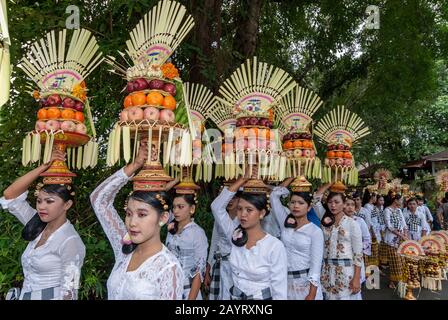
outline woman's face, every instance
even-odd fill
[[[183,197],[176,197],[173,202],[173,211],[174,217],[177,222],[182,222],[191,220],[191,218],[195,211],[195,207],[193,204],[193,206],[187,203]]]
[[[353,199],[356,207],[358,207],[358,208],[362,206],[362,199],[359,197],[357,197]]]
[[[167,222],[168,218],[167,213],[160,216],[156,210],[150,205],[144,202],[130,198],[128,202],[125,221],[126,227],[132,242],[136,244],[140,244],[154,237],[160,235],[160,230],[159,221]]]
[[[38,195],[36,201],[36,208],[39,215],[41,221],[48,223],[59,218],[63,215],[66,215],[66,213],[72,205],[74,203],[70,200],[66,202],[58,196],[54,194],[45,192],[46,191],[41,190]]]
[[[411,212],[415,212],[417,208],[417,204],[416,201],[411,201],[407,203],[407,207]]]
[[[355,204],[354,200],[350,199],[348,199],[345,201],[344,208],[344,213],[348,216],[353,216],[355,212]]]
[[[260,220],[265,216],[267,210],[259,210],[252,204],[246,200],[241,198],[238,202],[237,213],[238,218],[243,228],[248,229],[252,228],[260,224]]]
[[[293,195],[289,203],[289,209],[292,215],[296,218],[300,218],[306,215],[309,211],[310,207],[306,201],[301,197],[297,195]]]
[[[400,199],[398,199],[394,200],[394,203],[397,207],[401,207],[403,202],[401,197]]]
[[[377,201],[377,206],[384,206],[384,198],[383,197],[379,197]]]
[[[330,211],[333,215],[336,215],[342,213],[344,208],[344,203],[341,195],[335,195],[337,196],[333,196],[328,202],[328,207]]]

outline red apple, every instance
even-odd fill
[[[46,129],[46,122],[41,120],[39,120],[36,122],[35,129],[37,131],[42,131]]]
[[[293,140],[295,140],[300,139],[300,135],[298,133],[294,133],[291,135]]]
[[[139,78],[134,81],[134,89],[135,91],[139,91],[147,89],[149,86],[147,81],[143,78]]]
[[[50,120],[46,122],[46,130],[52,131],[50,130],[56,131],[60,129],[60,125],[58,121],[56,120]]]
[[[160,111],[160,120],[162,121],[175,122],[175,116],[174,112],[168,109],[164,109]]]
[[[76,102],[72,98],[68,97],[66,97],[62,102],[62,106],[65,108],[69,108],[74,109]]]
[[[338,166],[342,166],[344,163],[344,159],[342,158],[338,158],[336,159],[336,163]]]
[[[336,146],[334,145],[329,145],[327,149],[329,151],[334,151],[336,148]]]
[[[330,158],[332,159],[329,159],[329,164],[332,168],[336,163],[336,160],[334,158]]]
[[[260,119],[258,123],[259,123],[260,127],[261,126],[267,127],[267,125],[269,121],[269,120],[265,118],[261,118],[263,119]]]
[[[345,150],[345,146],[343,144],[339,144],[337,147],[338,150]]]
[[[47,99],[48,104],[51,106],[57,106],[61,105],[62,101],[61,97],[57,94],[51,94]]]
[[[286,155],[288,158],[292,158],[292,157],[294,154],[292,150],[288,150],[286,151]]]
[[[267,127],[272,129],[273,127],[273,122],[269,120],[266,124]]]
[[[144,113],[142,109],[138,107],[132,107],[127,109],[128,113],[128,119],[131,121],[135,121],[142,120],[144,115]]]
[[[258,118],[254,117],[250,117],[252,118],[249,118],[248,125],[254,126],[258,125]]]
[[[352,159],[345,159],[344,162],[344,166],[349,167],[353,166],[352,165]]]
[[[304,157],[309,158],[311,155],[311,151],[309,149],[306,149],[302,150],[302,153]]]
[[[164,91],[169,93],[173,96],[177,95],[176,94],[176,86],[173,84],[169,83],[165,83],[163,87],[163,89]]]
[[[76,130],[76,124],[72,121],[70,121],[66,120],[68,121],[63,121],[60,127],[61,129],[61,130],[69,132],[75,132]]]
[[[154,107],[146,107],[144,111],[144,118],[150,120],[155,120],[155,121],[159,120],[160,114],[160,110]]]
[[[46,107],[48,106],[47,99],[43,98],[41,98],[40,100],[39,98],[39,103],[41,107]]]
[[[162,90],[164,86],[164,81],[158,79],[154,79],[149,82],[149,88],[151,89],[155,89]]]
[[[82,112],[84,107],[84,106],[83,102],[79,101],[76,101],[75,104],[76,105],[72,108],[75,109],[77,111],[78,111]]]
[[[128,113],[128,109],[123,109],[125,110],[122,110],[119,117],[120,117],[120,121],[125,121],[125,122],[129,120]]]
[[[315,157],[315,151],[314,150],[310,150],[310,157],[313,158]]]
[[[85,125],[82,123],[80,123],[76,125],[76,129],[75,130],[76,132],[81,134],[85,134],[87,133],[87,129]]]
[[[134,92],[135,88],[134,90],[134,83],[135,82],[131,81],[127,83],[126,89],[127,93],[131,93]]]
[[[291,134],[287,133],[283,138],[283,140],[284,142],[288,140],[291,140]]]

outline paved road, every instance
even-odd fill
[[[392,289],[388,288],[388,276],[380,276],[380,289],[375,289],[367,290],[364,284],[362,291],[362,295],[364,300],[401,300],[397,293]],[[414,289],[414,296],[419,300],[448,300],[448,281],[442,281],[442,291],[432,291],[424,288],[420,289]]]

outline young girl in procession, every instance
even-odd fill
[[[216,222],[223,230],[232,243],[232,247],[229,260],[231,268],[233,285],[229,290],[231,300],[287,300],[287,257],[285,248],[281,241],[264,231],[261,225],[261,220],[269,213],[268,200],[265,194],[257,194],[242,192],[238,201],[237,218],[237,226],[235,230],[235,221],[231,219],[225,209],[227,205],[237,192],[248,180],[248,176],[238,178],[228,189],[224,188],[221,194],[221,202],[213,202],[211,208]],[[246,169],[246,175],[250,171]]]
[[[362,234],[358,222],[344,214],[344,206],[345,196],[341,193],[331,192],[327,199],[327,203],[329,210],[325,214],[322,220],[322,226],[324,237],[324,261],[322,270],[321,281],[325,300],[361,300],[361,270],[363,262]]]
[[[365,255],[365,260],[366,266],[372,265],[379,266],[379,244],[382,238],[381,235],[381,225],[380,221],[379,212],[376,206],[377,200],[380,196],[374,193],[370,193],[367,189],[365,192],[364,198],[366,198],[368,202],[363,207],[369,211],[370,225],[369,231],[371,239],[371,254],[366,256]]]
[[[20,295],[9,299],[32,300],[72,300],[77,299],[77,291],[81,270],[85,256],[85,247],[79,235],[67,218],[67,213],[73,205],[74,199],[74,193],[70,185],[51,184],[41,185],[36,192],[36,209],[32,208],[27,201],[28,189],[33,182],[38,179],[40,174],[46,171],[53,161],[65,161],[65,153],[54,149],[50,162],[39,166],[18,179],[5,190],[0,202],[3,208],[15,216],[25,227],[22,232],[22,237],[29,242],[21,258],[24,276],[24,282]]]
[[[386,245],[387,255],[387,260],[390,267],[390,278],[389,287],[393,289],[396,287],[396,283],[401,280],[402,272],[402,258],[398,255],[397,250],[401,242],[408,239],[407,232],[407,225],[401,210],[402,200],[401,195],[392,193],[390,196],[390,205],[384,210],[384,214],[386,226],[384,241]]]
[[[107,282],[108,298],[112,300],[181,300],[183,295],[184,277],[182,268],[176,257],[162,243],[160,237],[160,230],[168,221],[171,202],[166,192],[157,192],[135,191],[128,197],[127,206],[125,206],[125,221],[122,220],[114,207],[114,200],[118,192],[145,163],[148,156],[147,141],[142,140],[137,156],[133,162],[121,169],[101,183],[90,196],[91,203],[97,217],[112,246],[115,258],[115,264]]]
[[[183,300],[201,300],[202,296],[200,290],[205,274],[208,244],[207,238],[203,229],[194,222],[194,216],[196,209],[196,195],[192,189],[192,193],[183,194],[177,193],[173,199],[172,220],[167,227],[169,232],[166,239],[166,246],[178,259],[182,267],[184,274],[184,285]]]
[[[425,201],[423,197],[419,195],[417,195],[416,198],[418,209],[422,211],[424,213],[427,224],[430,229],[429,228],[428,234],[431,230],[431,228],[434,219],[428,207],[426,206]]]
[[[344,205],[344,213],[349,217],[354,219],[358,224],[360,228],[362,236],[362,240],[363,250],[364,257],[368,257],[371,253],[371,236],[369,231],[367,225],[363,219],[355,215],[356,209],[355,200],[354,202],[353,198],[356,194],[350,196],[346,196],[346,199]],[[366,272],[365,268],[365,264],[363,261],[361,269],[361,284],[365,282],[365,276]]]
[[[205,286],[210,288],[209,291],[209,300],[230,300],[230,289],[232,286],[232,274],[229,259],[232,247],[232,243],[225,231],[215,219],[212,235],[206,272],[206,276],[204,282]],[[233,223],[233,230],[237,227],[239,222],[237,218],[238,203],[240,194],[240,192],[237,192],[234,197],[227,201],[226,194],[227,192],[225,187],[214,200],[211,205],[212,210],[227,211],[229,218]]]
[[[414,240],[419,241],[423,235],[424,236],[430,232],[428,223],[427,223],[425,215],[422,210],[421,212],[418,207],[417,201],[414,197],[407,200],[407,206],[403,211],[403,215],[405,219],[408,230],[408,236],[410,240]]]
[[[384,216],[384,196],[378,194],[374,209],[372,211],[371,216],[373,225],[377,225],[377,228],[379,228],[379,233],[378,230],[373,230],[374,234],[375,234],[378,245],[378,266],[383,266],[387,264],[387,253],[386,246],[384,242],[384,237],[386,226]],[[377,221],[377,223],[373,222],[373,221]],[[374,245],[372,242],[372,246]],[[374,251],[376,250],[371,249]]]
[[[274,215],[282,229],[281,235],[281,239],[285,246],[288,260],[288,300],[321,300],[323,299],[320,281],[323,253],[323,235],[322,230],[313,223],[308,220],[307,215],[311,208],[312,197],[310,193],[311,184],[302,186],[303,191],[292,193],[287,208],[282,205],[279,197],[284,197],[290,194],[287,187],[295,178],[289,178],[271,192],[270,199],[272,209],[271,212]]]

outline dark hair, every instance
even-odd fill
[[[292,192],[291,197],[296,196],[301,197],[310,207],[313,198],[311,194],[308,192]]]
[[[138,201],[143,202],[149,205],[155,209],[160,216],[166,211],[170,210],[172,204],[170,198],[166,192],[158,192],[150,191],[152,192],[144,191],[134,191],[128,198],[128,200],[132,199]],[[122,252],[125,254],[129,254],[133,252],[137,246],[137,244],[132,243],[130,244],[122,244]],[[164,201],[167,208],[165,209],[162,203]],[[159,195],[161,200],[157,199],[157,195]]]
[[[424,200],[422,196],[418,195],[414,198],[418,201],[423,201]]]
[[[240,247],[244,246],[247,242],[248,240],[248,236],[246,231],[240,224],[234,231],[232,237],[232,242],[235,246]],[[235,232],[236,233],[238,232],[241,231],[242,235],[240,238],[238,238],[234,239]]]
[[[180,194],[176,193],[173,199],[173,201],[177,198],[183,198],[190,206],[197,205],[194,194]]]
[[[356,191],[352,193],[351,196],[352,199],[357,198],[361,198],[361,196],[360,192]]]
[[[239,198],[245,200],[255,206],[257,210],[265,210],[267,215],[269,214],[268,205],[268,200],[266,195],[264,194],[258,194],[252,193],[242,192]]]
[[[330,193],[327,198],[327,203],[333,198],[337,196],[340,196],[343,202],[345,202],[346,198],[346,197],[343,193],[335,192],[330,192]]]
[[[306,192],[294,192],[291,194],[291,198],[294,196],[296,196],[301,197],[310,207],[312,200],[312,196],[310,193]],[[286,218],[284,222],[284,226],[287,228],[296,228],[297,226],[297,222],[293,214],[291,212]],[[293,221],[295,222],[288,222],[290,221],[294,220]]]
[[[413,198],[409,198],[406,202],[408,205],[409,203],[415,201],[413,202],[417,202],[418,198],[417,198],[411,197]]]
[[[27,223],[22,230],[22,238],[27,241],[31,241],[35,240],[46,227],[47,223],[42,221],[37,212]],[[70,201],[68,200],[74,201],[74,196],[72,195],[73,191],[73,186],[70,186],[70,191],[67,187],[67,185],[55,184],[49,184],[43,186],[40,190],[52,195],[55,195],[62,199],[65,202]]]
[[[444,199],[448,200],[448,192],[445,192],[445,196]]]
[[[378,195],[377,198],[375,205],[377,205],[379,201],[380,198],[384,198],[382,199],[385,200],[385,197],[382,195]]]

